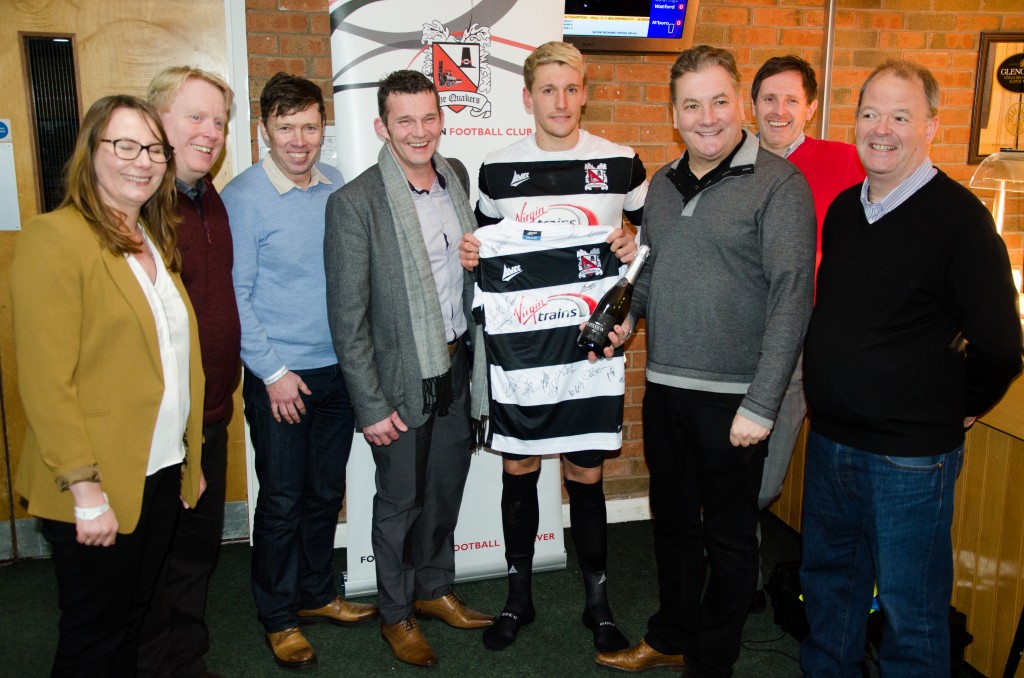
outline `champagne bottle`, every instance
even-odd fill
[[[577,340],[577,347],[585,353],[592,351],[598,354],[610,343],[608,336],[615,326],[620,324],[625,320],[630,308],[635,283],[650,251],[649,246],[641,245],[638,250],[634,259],[630,264],[624,276],[602,297]]]

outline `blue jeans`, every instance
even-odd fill
[[[801,646],[801,666],[808,677],[860,677],[868,613],[877,581],[879,604],[887,619],[880,652],[881,673],[888,678],[949,676],[950,662],[948,619],[953,577],[951,530],[955,482],[963,462],[963,447],[941,454],[921,457],[894,457],[875,454],[836,443],[812,431],[808,438],[803,512],[801,581],[810,633]]]
[[[335,531],[345,492],[345,475],[354,429],[354,416],[344,379],[338,365],[295,372],[313,393],[309,396],[302,395],[307,414],[296,424],[275,421],[271,412],[267,390],[261,379],[246,368],[243,387],[245,411],[255,452],[255,468],[260,485],[253,524],[252,587],[259,619],[268,633],[298,626],[297,610],[321,608],[337,596],[331,564]]]

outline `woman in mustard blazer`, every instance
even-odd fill
[[[178,501],[194,507],[203,489],[200,461],[204,381],[194,314],[178,274],[180,261],[176,246],[173,151],[153,109],[135,97],[111,96],[97,101],[86,114],[66,176],[66,196],[59,210],[31,219],[19,237],[11,275],[18,382],[28,424],[16,477],[16,489],[28,502],[28,511],[42,519],[42,532],[52,547],[62,615],[53,676],[129,676],[135,673],[138,630],[172,537]]]

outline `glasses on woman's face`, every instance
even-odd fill
[[[108,142],[112,144],[115,156],[120,159],[128,161],[137,159],[144,149],[152,162],[163,164],[167,163],[173,155],[174,147],[158,143],[144,146],[131,139],[100,139],[101,142]]]

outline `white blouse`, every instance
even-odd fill
[[[172,280],[157,249],[144,229],[140,229],[155,261],[156,279],[153,283],[134,255],[125,255],[129,266],[137,279],[152,310],[156,326],[164,383],[164,390],[153,434],[147,470],[147,477],[162,469],[182,462],[185,457],[184,436],[190,405],[189,380],[189,353],[190,349],[189,322],[186,306]]]

